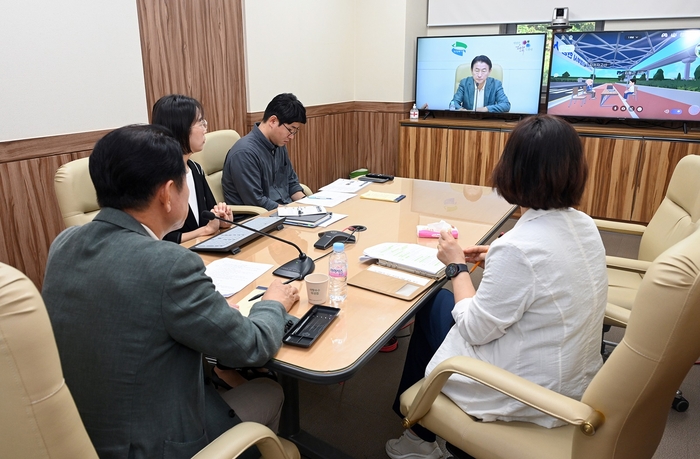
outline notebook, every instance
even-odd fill
[[[316,227],[320,224],[330,219],[334,215],[330,212],[319,214],[296,216],[284,217],[284,223],[290,225],[296,226],[311,227],[311,228]],[[277,212],[271,215],[273,216],[277,216]]]
[[[373,264],[368,269],[361,271],[348,280],[348,284],[404,300],[412,300],[424,292],[432,285],[436,282],[437,279],[420,276],[403,271],[389,268]]]

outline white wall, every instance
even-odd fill
[[[147,122],[147,112],[136,1],[82,0],[44,1],[38,0],[1,0],[0,6],[0,141],[4,141],[114,128],[131,123]]]
[[[353,0],[308,0],[297,2],[273,0],[246,0],[244,6],[245,40],[247,76],[247,99],[249,112],[263,111],[274,95],[284,92],[292,92],[307,106],[354,100],[354,68],[355,54],[354,31],[355,25]]]
[[[275,94],[293,91],[306,106],[358,100],[365,101],[400,102],[412,100],[415,52],[415,37],[426,34],[427,0],[307,0],[300,2],[281,2],[277,0],[246,0],[244,5],[248,98],[248,110],[253,112],[262,111]],[[275,50],[275,44],[279,44],[280,49]]]

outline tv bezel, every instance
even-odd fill
[[[416,51],[414,81],[414,100],[419,110],[424,117],[437,114],[441,117],[478,118],[501,119],[511,120],[542,113],[542,97],[546,50],[547,34],[542,32],[535,32],[524,34],[511,33],[499,34],[486,34],[421,36],[416,38]],[[537,110],[534,112],[478,112],[471,110],[452,110],[440,108],[430,108],[424,109],[419,106],[417,98],[418,94],[419,50],[419,44],[420,40],[429,39],[489,38],[502,37],[504,38],[509,37],[526,39],[533,36],[542,37],[542,47],[541,62],[537,90]]]
[[[570,114],[552,113],[550,107],[551,95],[552,75],[554,64],[554,49],[551,49],[546,91],[545,96],[544,113],[564,118],[571,122],[583,122],[603,124],[616,123],[632,127],[642,127],[649,126],[675,129],[680,128],[687,130],[689,126],[700,126],[700,115],[695,119],[690,119],[686,118],[680,119],[654,117],[644,118],[634,118],[626,116],[606,116],[579,114]],[[555,36],[568,35],[599,34],[613,34],[619,36],[623,34],[658,33],[671,33],[695,30],[700,31],[700,27],[680,27],[678,28],[660,28],[616,31],[618,30],[600,31],[557,31],[552,33],[552,47],[554,46],[555,40]]]

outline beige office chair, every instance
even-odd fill
[[[404,392],[401,397],[401,411],[406,414],[405,427],[418,422],[458,448],[479,459],[507,458],[534,459],[640,459],[652,457],[661,439],[674,394],[700,353],[700,334],[696,331],[700,319],[700,232],[696,232],[662,254],[651,264],[640,286],[624,338],[592,381],[580,401],[563,396],[487,363],[467,357],[454,357],[438,365],[429,376]],[[550,429],[523,422],[480,422],[465,413],[440,391],[451,373],[462,374],[566,422],[566,426]]]
[[[609,325],[624,327],[627,321],[640,284],[648,266],[659,254],[696,231],[700,228],[700,155],[688,155],[680,160],[674,170],[665,196],[648,225],[643,225],[601,220],[596,220],[596,224],[600,230],[641,235],[640,245],[637,260],[608,256],[607,260],[609,284],[605,323]]]
[[[42,299],[34,285],[24,274],[10,266],[0,263],[0,395],[0,458],[31,458],[76,459],[97,458],[96,452],[85,429],[73,399],[63,377],[58,352],[49,318]],[[264,458],[299,459],[299,452],[292,443],[280,439],[266,427],[255,423],[242,423],[226,432],[195,456],[200,459],[235,457],[254,443],[258,446]]]
[[[469,62],[458,66],[455,72],[455,82],[454,89],[453,93],[457,91],[460,81],[465,78],[472,76],[471,62]],[[492,68],[489,76],[503,82],[503,70],[502,66],[498,64],[492,63]]]
[[[240,135],[235,130],[220,130],[205,133],[206,140],[203,151],[192,154],[191,159],[201,165],[205,173],[207,181],[217,202],[225,202],[221,179],[223,174],[222,172],[226,156],[232,145],[240,139]],[[254,214],[257,215],[267,212],[265,208],[256,206],[236,205],[228,205],[234,213]],[[309,188],[305,185],[301,184],[305,194],[308,195],[312,194]]]
[[[100,209],[97,202],[96,193],[89,174],[89,156],[63,164],[57,171],[54,178],[54,184],[55,192],[63,220],[66,227],[81,225],[91,221]]]

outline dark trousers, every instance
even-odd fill
[[[414,328],[409,345],[401,379],[393,406],[393,410],[402,418],[399,398],[402,393],[425,376],[426,367],[441,344],[454,323],[451,312],[455,305],[454,294],[448,290],[443,289],[434,297],[432,302],[421,308],[415,317]],[[430,442],[435,441],[435,433],[417,424],[411,428],[421,439]]]

